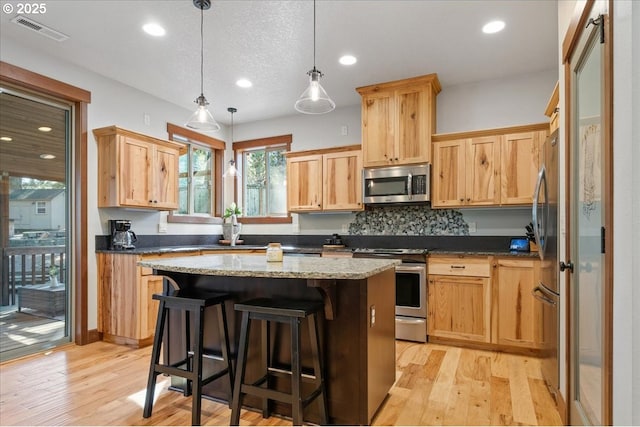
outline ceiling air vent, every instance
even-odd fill
[[[45,36],[54,40],[60,42],[67,40],[69,36],[45,26],[33,20],[22,15],[18,15],[10,21],[24,27],[28,29],[36,32],[41,35]]]

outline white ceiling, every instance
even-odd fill
[[[557,0],[424,0],[398,1],[319,0],[316,5],[317,21],[316,65],[326,76],[320,81],[338,107],[360,104],[355,87],[437,72],[443,87],[557,68]],[[200,93],[200,12],[190,0],[93,0],[51,0],[46,3],[46,13],[27,17],[70,36],[65,42],[56,42],[10,22],[17,12],[0,15],[1,35],[149,93],[190,110],[195,109],[193,101]],[[215,119],[228,125],[231,119],[226,107],[238,107],[233,122],[240,123],[294,114],[293,104],[309,83],[306,73],[313,65],[313,2],[309,0],[282,1],[212,0],[212,8],[204,12],[204,91]],[[158,22],[166,28],[167,36],[157,39],[144,33],[140,27],[149,21]],[[506,21],[506,29],[495,35],[484,35],[480,28],[492,18]],[[358,63],[349,67],[340,65],[337,58],[346,53],[356,55]],[[235,83],[241,76],[254,82],[251,89],[238,88]]]

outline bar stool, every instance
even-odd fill
[[[143,416],[148,419],[151,415],[157,376],[162,373],[183,378],[187,380],[184,392],[185,397],[192,394],[192,426],[200,425],[202,389],[203,386],[227,374],[229,379],[230,392],[229,403],[232,398],[234,378],[230,357],[230,350],[227,319],[225,309],[225,302],[231,298],[230,294],[187,289],[172,290],[168,295],[153,294],[153,299],[160,301],[151,358]],[[218,324],[220,331],[222,360],[226,366],[203,380],[203,356],[212,354],[203,347],[204,329],[204,308],[217,305],[218,311]],[[166,360],[160,363],[160,353],[167,316],[170,310],[179,310],[185,313],[185,358],[177,362],[169,364]],[[191,343],[191,314],[193,318],[196,336],[192,348]]]
[[[317,313],[323,309],[323,303],[314,301],[288,300],[279,300],[260,298],[235,304],[235,310],[243,312],[240,334],[236,377],[233,395],[230,425],[238,425],[244,395],[253,395],[262,398],[262,414],[264,419],[270,416],[269,401],[274,400],[291,404],[293,425],[301,425],[303,421],[303,408],[317,397],[321,396],[320,413],[324,426],[328,423],[326,389],[323,371],[323,359],[321,354],[317,323]],[[273,367],[269,355],[271,354],[269,332],[270,322],[289,324],[291,328],[291,372]],[[251,320],[262,320],[262,362],[263,376],[254,383],[245,383],[245,376]],[[308,319],[311,349],[313,360],[313,376],[301,374],[301,336],[300,323],[304,318]],[[270,377],[283,374],[291,376],[291,394],[285,393],[270,388]],[[316,388],[306,397],[301,396],[301,380],[310,380]]]

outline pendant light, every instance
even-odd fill
[[[313,68],[308,73],[310,80],[309,86],[302,94],[295,104],[295,109],[301,113],[310,114],[323,114],[334,110],[335,106],[334,101],[330,99],[328,95],[321,85],[319,81],[323,75],[321,71],[316,68],[315,60],[316,58],[316,1],[314,0],[313,5]]]
[[[187,122],[186,127],[202,131],[218,131],[221,127],[215,120],[207,108],[209,104],[203,93],[203,65],[204,57],[203,46],[204,42],[203,31],[203,11],[209,9],[211,5],[210,0],[193,0],[194,6],[200,9],[201,15],[200,29],[201,47],[201,62],[200,66],[201,88],[201,94],[194,101],[198,106]]]
[[[235,165],[235,161],[233,158],[229,161],[229,165],[223,176],[225,178],[234,178],[240,176],[239,172]],[[237,111],[237,109],[233,107],[227,107],[227,111],[231,113],[231,144],[233,144],[234,136],[233,138],[234,122],[234,118],[233,120],[234,115]]]

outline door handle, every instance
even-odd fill
[[[559,268],[561,272],[563,272],[568,269],[572,274],[574,271],[574,264],[570,261],[567,263],[565,264],[562,260],[559,265]]]
[[[537,299],[545,303],[553,306],[557,305],[557,303],[544,295],[542,289],[538,286],[536,286],[536,287],[532,289],[532,295]]]

